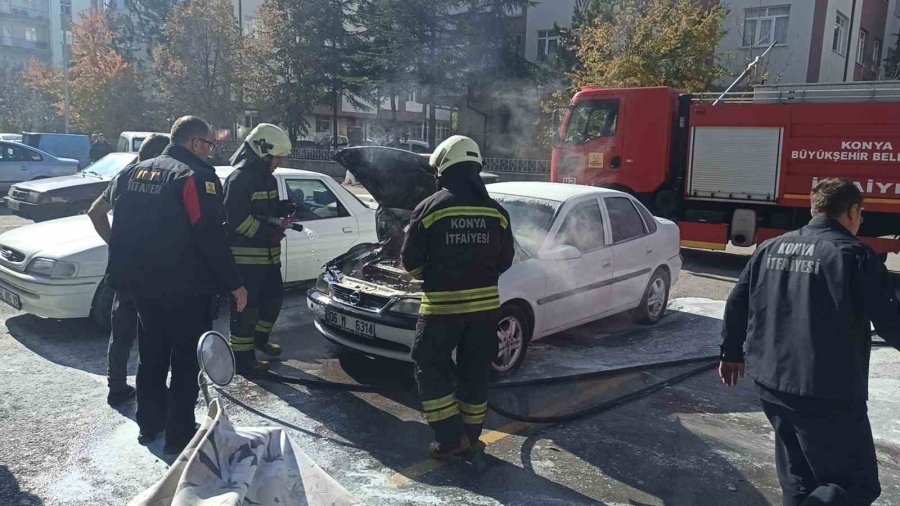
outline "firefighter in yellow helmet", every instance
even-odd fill
[[[480,176],[482,159],[478,145],[468,137],[452,136],[440,144],[430,157],[430,164],[436,169],[441,189],[418,205],[412,214],[402,252],[403,266],[413,277],[423,280],[423,295],[412,353],[415,364],[415,376],[426,419],[436,434],[429,448],[432,457],[443,460],[462,455],[482,445],[479,439],[487,409],[487,395],[491,364],[498,352],[497,331],[500,303],[497,278],[513,264],[514,245],[507,212],[489,196]],[[455,379],[451,356],[455,348],[456,352]]]
[[[268,362],[256,360],[256,350],[270,357],[278,357],[282,348],[268,340],[281,309],[283,294],[283,286],[280,263],[282,240],[297,206],[288,200],[279,200],[278,187],[273,172],[293,147],[288,136],[280,127],[262,122],[254,128],[231,158],[231,164],[236,168],[226,180],[224,185],[227,225],[232,253],[248,292],[247,305],[243,312],[237,312],[232,304],[230,322],[230,343],[235,355],[238,373],[247,376],[268,370]]]

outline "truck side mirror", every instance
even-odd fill
[[[552,147],[557,147],[561,146],[561,139],[559,134],[558,131],[554,131],[552,135],[551,136],[551,143]]]

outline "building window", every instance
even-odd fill
[[[25,40],[31,42],[36,42],[37,40],[37,31],[35,27],[26,27],[25,30]]]
[[[790,6],[775,6],[777,7],[754,8],[745,10],[743,41],[744,47],[768,46],[774,40],[781,44],[786,43],[789,19]]]
[[[450,136],[449,129],[449,123],[438,122],[436,125],[436,144],[444,140]]]
[[[846,48],[847,33],[849,21],[847,17],[842,14],[838,11],[836,14],[833,37],[832,50],[841,55],[846,55],[847,47]]]
[[[879,38],[874,38],[873,42],[872,57],[872,63],[873,67],[877,70],[880,65],[881,61],[881,56],[882,42]]]
[[[416,102],[417,100],[417,93],[415,89],[406,92],[405,99],[406,102]]]
[[[558,30],[538,30],[538,40],[537,57],[538,61],[547,61],[548,57],[557,53],[559,38]]]
[[[330,132],[332,128],[331,121],[327,120],[329,119],[316,118],[316,133],[325,132]]]
[[[253,35],[256,31],[258,26],[257,23],[257,17],[245,16],[244,18],[243,33],[245,36],[249,36]]]
[[[858,38],[857,57],[856,62],[861,65],[864,65],[866,61],[865,54],[866,45],[867,39],[867,32],[860,28]]]

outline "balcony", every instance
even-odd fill
[[[22,38],[8,37],[0,37],[0,47],[9,47],[13,48],[31,50],[39,52],[43,52],[48,51],[49,45],[48,41],[30,41]]]
[[[8,3],[4,2],[0,4],[0,15],[19,18],[43,21],[45,22],[49,21],[49,13],[48,4],[45,2],[41,2],[37,3],[35,8],[20,6],[22,5],[11,5]]]

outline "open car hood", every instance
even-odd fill
[[[354,175],[381,207],[411,211],[421,202],[439,189],[433,170],[428,164],[428,157],[400,149],[377,146],[362,146],[344,149],[335,155],[334,159]]]

